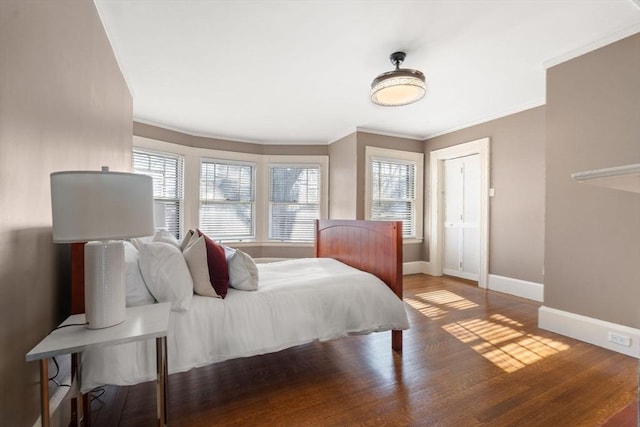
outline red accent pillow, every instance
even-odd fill
[[[229,285],[229,275],[227,261],[223,247],[217,244],[207,236],[203,234],[200,230],[197,230],[198,236],[204,236],[210,280],[216,293],[222,298],[225,298]]]

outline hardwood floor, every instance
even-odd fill
[[[599,426],[637,399],[638,360],[537,328],[537,303],[495,292],[485,291],[461,280],[421,275],[404,276],[405,296],[412,329],[404,332],[404,351],[399,355],[390,350],[390,332],[345,338],[325,343],[316,342],[272,354],[229,361],[169,376],[169,424],[173,426],[255,425],[312,426],[379,425],[458,426],[490,425],[495,426]],[[151,382],[129,387],[107,387],[106,392],[92,402],[92,426],[152,426],[155,421],[155,384]]]

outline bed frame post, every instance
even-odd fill
[[[71,250],[71,314],[80,314],[85,312],[84,301],[84,243],[71,243]]]
[[[71,314],[80,314],[85,312],[84,289],[84,247],[85,243],[71,243]],[[89,393],[81,395],[81,402],[78,402],[78,397],[73,397],[71,402],[72,420],[79,425],[81,424],[85,427],[90,427],[90,410]],[[78,378],[79,374],[79,355],[75,353],[72,357],[72,378]],[[77,409],[81,403],[81,411]],[[79,419],[81,413],[81,420]]]
[[[403,299],[402,265],[403,254],[402,237],[402,221],[331,220],[315,220],[315,257],[324,257],[333,258],[353,267],[373,274],[382,280],[394,293],[398,298]],[[392,330],[392,349],[398,352],[402,351],[402,330]]]

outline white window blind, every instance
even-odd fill
[[[184,192],[183,176],[184,162],[182,157],[174,154],[153,152],[133,149],[133,172],[150,176],[153,182],[154,202],[154,213],[156,217],[156,229],[164,229],[180,240],[181,234],[183,216]]]
[[[269,239],[284,241],[314,241],[314,220],[320,217],[320,166],[307,164],[303,165],[273,165],[269,166]]]
[[[200,215],[199,226],[202,231],[215,239],[224,240],[238,240],[255,238],[255,164],[208,159],[201,161],[200,188]]]
[[[414,162],[390,159],[373,158],[371,162],[371,206],[370,219],[375,220],[398,220],[403,222],[403,237],[415,237],[416,211],[415,207],[416,201],[415,193],[416,181],[416,166]]]

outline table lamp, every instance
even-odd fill
[[[101,171],[75,171],[55,172],[51,174],[51,195],[53,226],[53,242],[58,243],[70,243],[87,242],[84,247],[85,277],[85,310],[89,329],[105,328],[116,325],[124,321],[126,300],[125,285],[124,245],[121,239],[154,235],[154,218],[152,177],[131,173],[111,172],[104,166]]]

